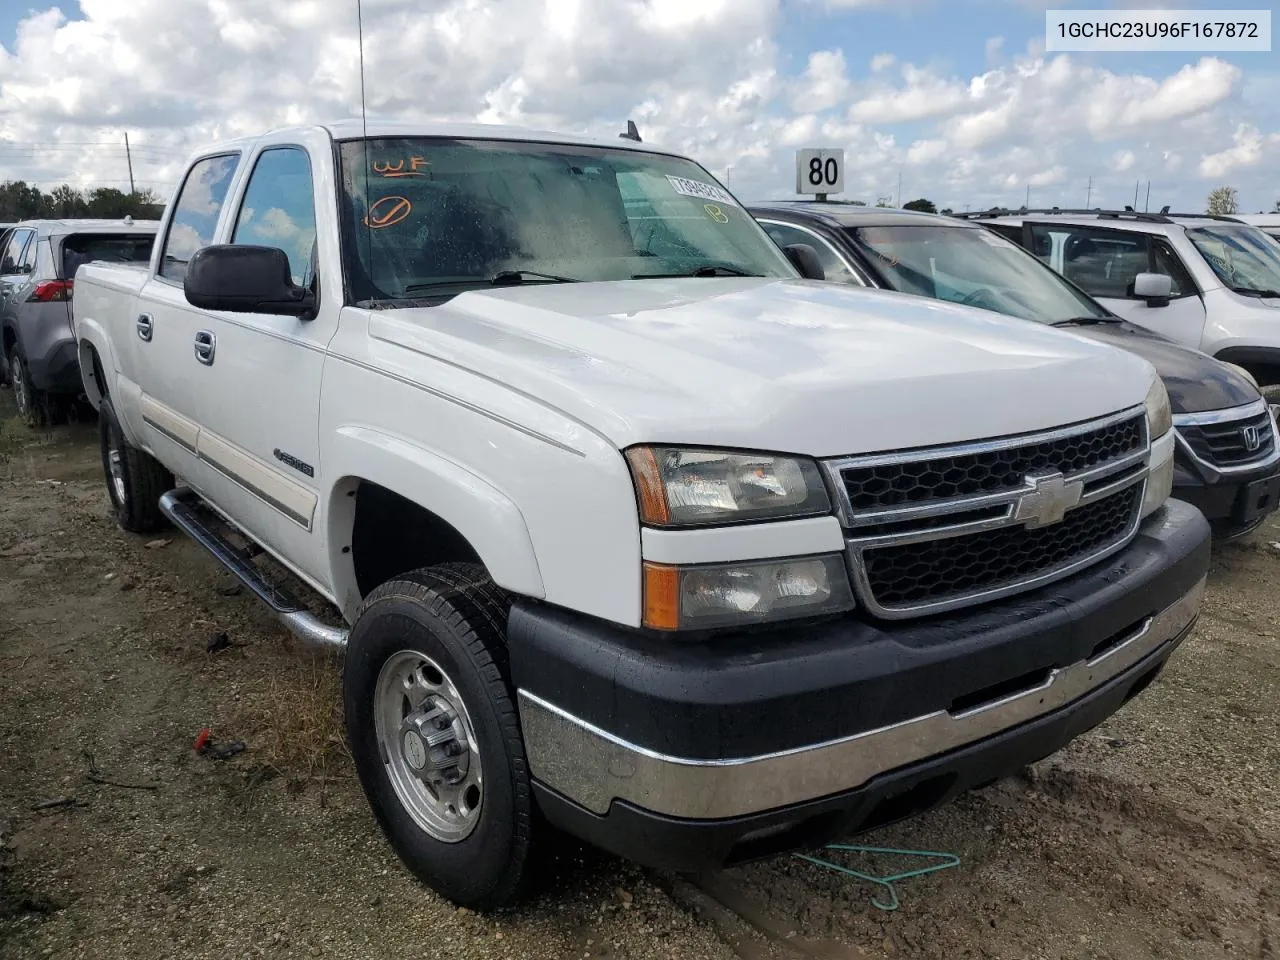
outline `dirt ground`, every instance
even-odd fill
[[[150,542],[121,533],[108,516],[93,422],[34,433],[15,424],[9,392],[0,392],[0,958],[372,958],[828,958],[1275,958],[1280,952],[1280,553],[1280,523],[1218,550],[1201,625],[1160,681],[1103,726],[1031,771],[923,818],[858,840],[867,845],[946,851],[961,858],[960,866],[901,883],[894,913],[873,907],[874,886],[789,857],[694,881],[662,876],[566,844],[545,892],[513,914],[491,919],[455,909],[411,881],[380,836],[353,776],[337,713],[338,663],[300,648],[194,546],[173,532]],[[248,749],[224,762],[195,754],[191,742],[206,726],[219,744],[243,739]],[[864,872],[909,870],[917,863],[833,853],[831,858]],[[230,645],[208,652],[219,633]]]

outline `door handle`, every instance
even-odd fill
[[[152,340],[153,332],[153,318],[148,314],[140,314],[137,319],[136,324],[137,333],[140,339],[148,342]]]
[[[200,331],[196,333],[194,349],[195,355],[198,361],[205,365],[212,365],[214,361],[215,347],[215,335],[208,331]]]

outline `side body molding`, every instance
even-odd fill
[[[343,550],[350,545],[355,515],[355,498],[347,495],[362,481],[373,482],[425,508],[447,521],[472,545],[497,585],[530,598],[545,598],[545,589],[525,518],[514,502],[487,481],[455,463],[406,440],[363,425],[343,425],[335,431],[323,458],[327,474],[339,479],[332,485],[328,513],[328,540],[335,593],[348,619],[360,601],[351,554]]]

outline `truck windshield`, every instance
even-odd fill
[[[846,230],[851,242],[891,289],[971,305],[1030,320],[1051,324],[1092,319],[1105,320],[1111,316],[1099,305],[1014,243],[983,228],[923,224],[859,227]]]
[[[1187,229],[1186,234],[1223,284],[1232,290],[1246,295],[1280,297],[1280,245],[1257,228],[1243,225],[1239,226],[1217,226]]]
[[[688,160],[632,150],[536,143],[415,138],[344,141],[341,145],[344,253],[353,301],[361,303],[445,297],[495,283],[635,280],[663,276],[797,276],[795,269],[754,220],[705,170]]]

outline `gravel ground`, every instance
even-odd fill
[[[790,856],[696,880],[658,875],[564,843],[539,897],[508,916],[484,917],[455,909],[411,881],[384,842],[359,791],[339,730],[336,662],[302,650],[192,544],[173,532],[150,542],[121,533],[109,519],[92,422],[33,433],[15,425],[8,392],[0,393],[0,958],[348,957],[461,958],[827,958],[1254,958],[1272,960],[1280,953],[1280,606],[1273,585],[1280,570],[1280,523],[1217,551],[1202,622],[1161,679],[1110,721],[1035,768],[923,818],[858,840],[869,845],[948,851],[962,857],[961,866],[900,884],[897,912],[873,907],[874,888]],[[192,740],[206,726],[217,742],[244,740],[246,751],[222,763],[193,753]],[[890,872],[915,866],[831,854],[853,868]],[[211,654],[208,642],[222,632],[230,645]]]

